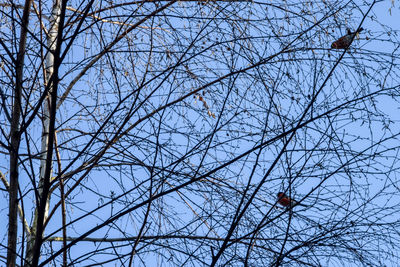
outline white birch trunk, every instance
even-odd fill
[[[53,53],[56,47],[56,40],[58,31],[60,14],[61,2],[60,0],[55,0],[53,3],[53,7],[51,19],[51,27],[48,35],[47,44],[50,50],[46,55],[45,66],[46,71],[45,76],[46,86],[49,82],[54,70],[54,55]],[[49,91],[43,103],[43,125],[41,143],[40,166],[40,175],[39,180],[38,189],[39,199],[43,193],[43,184],[45,172],[48,143],[49,135],[50,113],[50,105],[49,96],[52,90],[52,87],[50,87]],[[33,221],[32,223],[30,235],[28,236],[27,243],[26,257],[25,258],[26,262],[25,266],[29,266],[32,261],[34,244],[35,244],[35,239],[37,224],[38,207],[36,207]],[[50,193],[46,203],[46,207],[44,221],[45,221],[48,215],[49,206],[50,198]],[[49,164],[53,164],[50,161]]]

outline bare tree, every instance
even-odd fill
[[[1,2],[0,45],[1,49],[0,126],[0,172],[3,210],[1,234],[0,259],[7,266],[322,266],[387,266],[399,262],[399,166],[398,161],[400,129],[397,118],[400,83],[399,31],[382,22],[381,18],[397,11],[395,4],[382,1],[95,1],[26,1]],[[277,203],[277,192],[282,192],[296,204],[285,207]]]

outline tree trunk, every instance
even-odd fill
[[[29,19],[29,12],[31,4],[31,0],[26,0],[22,20],[19,47],[16,64],[16,76],[15,89],[13,99],[13,107],[11,124],[10,135],[11,139],[10,158],[10,176],[9,199],[9,213],[8,236],[7,265],[9,267],[14,267],[16,261],[17,241],[18,227],[17,223],[18,209],[18,189],[19,185],[18,180],[18,154],[21,136],[20,131],[21,104],[21,99],[24,61],[27,33],[27,27]]]
[[[43,198],[46,170],[46,165],[49,164],[51,178],[52,160],[48,160],[49,146],[50,120],[51,107],[50,100],[51,102],[50,96],[54,89],[55,84],[50,81],[54,73],[54,53],[57,43],[57,37],[60,19],[60,11],[61,1],[58,0],[54,1],[51,19],[51,27],[48,35],[47,44],[49,48],[49,51],[46,56],[45,66],[46,72],[45,71],[46,88],[50,83],[50,86],[45,100],[43,104],[43,125],[41,141],[40,168],[40,174],[38,188],[38,195],[37,199],[46,199],[43,219],[41,223],[45,221],[48,215],[50,198],[50,194]],[[37,233],[39,214],[41,205],[37,204],[36,207],[33,222],[31,229],[31,234],[28,238],[27,243],[27,247],[25,261],[25,267],[31,266],[33,259]]]

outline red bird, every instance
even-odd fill
[[[298,205],[302,206],[307,207],[307,206],[298,202],[293,199],[292,199],[282,192],[279,192],[277,195],[277,202],[281,205],[285,207],[289,207],[291,208],[297,205]]]
[[[336,49],[345,49],[349,47],[356,34],[360,33],[363,29],[364,28],[360,28],[358,31],[354,32],[352,32],[348,29],[347,31],[347,35],[343,36],[334,42],[332,43],[331,48]]]

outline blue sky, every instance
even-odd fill
[[[166,190],[183,182],[199,170],[197,177],[251,148],[296,123],[315,90],[321,85],[327,73],[343,52],[329,50],[331,42],[346,32],[346,24],[341,19],[348,18],[347,26],[356,28],[361,19],[361,13],[354,10],[354,14],[341,14],[338,20],[327,20],[293,44],[294,53],[285,53],[274,61],[209,87],[202,94],[215,118],[209,116],[197,94],[140,124],[130,132],[135,143],[130,146],[128,138],[115,145],[101,167],[82,181],[82,186],[70,200],[67,217],[72,220],[108,201],[112,193],[121,194],[136,186],[140,189],[97,211],[94,216],[81,220],[68,230],[70,236],[78,236],[111,216],[141,202],[146,191],[137,185],[142,181],[148,187],[149,170],[141,166],[108,168],[106,164],[122,160],[133,163],[138,159],[149,165],[168,166],[168,170],[179,170],[179,176],[163,171],[154,176],[156,181],[167,181],[160,190]],[[310,208],[296,210],[290,229],[292,237],[300,238],[319,233],[318,223],[328,226],[347,223],[351,220],[362,223],[361,219],[376,220],[380,215],[379,206],[395,208],[399,202],[396,198],[397,170],[384,174],[378,172],[397,165],[397,138],[369,149],[365,153],[376,153],[378,161],[359,160],[351,161],[352,153],[345,153],[322,132],[329,132],[334,141],[343,140],[344,147],[357,153],[381,139],[400,131],[397,99],[382,95],[369,103],[387,115],[375,118],[371,106],[354,105],[351,121],[347,112],[333,113],[332,117],[310,123],[308,127],[299,131],[257,195],[245,216],[245,222],[239,229],[244,233],[259,223],[264,215],[275,216],[282,210],[270,208],[275,202],[275,192],[287,189],[289,184],[295,198],[301,198],[313,191],[304,201]],[[169,77],[152,81],[137,94],[140,100],[149,97],[145,105],[132,117],[130,124],[155,109],[233,70],[244,68],[282,48],[284,38],[267,38],[270,30],[264,20],[249,29],[243,24],[225,20],[199,22],[191,18],[198,14],[192,10],[176,7],[171,13],[187,12],[188,19],[171,18],[172,25],[157,25],[164,30],[154,30],[154,50],[150,61],[148,57],[150,49],[148,27],[153,26],[150,22],[126,40],[137,52],[130,54],[124,52],[125,46],[116,47],[110,58],[105,58],[73,88],[73,100],[65,102],[59,113],[60,142],[68,140],[77,147],[67,144],[61,153],[63,158],[73,157],[92,137],[64,129],[73,128],[83,131],[95,130],[113,108],[121,96],[135,95],[145,65],[150,62],[162,69],[176,62],[182,56],[186,63]],[[181,234],[180,227],[190,224],[185,231],[191,230],[194,235],[225,236],[233,212],[239,203],[241,191],[251,178],[251,192],[261,180],[284,143],[280,140],[262,151],[256,165],[256,152],[213,174],[208,182],[200,183],[157,200],[151,217],[148,235],[175,233]],[[377,4],[363,24],[364,30],[349,50],[316,100],[315,109],[310,111],[305,119],[309,119],[343,101],[376,91],[388,70],[387,61],[378,61],[394,48],[388,41],[386,24],[400,32],[400,13],[398,2],[393,8],[391,0]],[[93,33],[80,39],[82,46],[74,47],[67,58],[73,64],[62,66],[65,86],[79,70],[71,66],[96,54],[108,41]],[[138,234],[145,210],[139,209],[98,231],[89,237],[129,237]],[[168,261],[169,249],[162,251],[163,258],[152,251],[153,247],[142,245],[141,250],[148,252],[135,257],[135,266],[142,266],[141,259],[151,266],[175,265],[178,259]],[[261,233],[260,237],[281,239],[285,236],[288,212]],[[108,139],[122,122],[134,98],[121,108],[102,138]],[[87,242],[71,249],[72,259],[103,244]],[[29,214],[32,199],[28,176],[21,175],[21,190],[29,196],[24,204]],[[219,9],[205,9],[222,17],[236,17],[228,4]],[[312,25],[313,21],[308,21],[309,25],[283,24],[283,33]],[[56,215],[46,231],[46,235],[60,227],[60,216]],[[92,256],[91,260],[105,260],[115,256],[111,249],[106,253]],[[363,214],[361,197],[371,198],[372,207]],[[337,157],[320,154],[317,148],[336,149]],[[206,262],[210,262],[210,247],[204,246],[199,249]],[[37,124],[32,126],[32,137],[37,142],[40,135],[39,119]],[[400,219],[397,214],[388,209],[384,222]],[[198,149],[179,163],[172,163],[197,145]],[[366,237],[357,241],[360,247],[374,245]],[[113,33],[120,26],[105,24],[103,31]],[[188,54],[173,53],[178,44],[188,49]],[[7,156],[3,154],[0,163],[3,173],[7,170]],[[213,140],[207,139],[208,134],[216,127],[217,121],[219,128]],[[0,223],[7,225],[7,209],[3,208]],[[387,87],[400,85],[395,78],[385,81]],[[7,195],[2,191],[0,206],[7,207]],[[169,241],[179,249],[186,245],[177,239]],[[131,246],[115,249],[120,253],[130,253]],[[158,69],[151,65],[149,77],[156,77]],[[352,169],[339,168],[347,160],[352,162]],[[72,169],[91,157],[87,155],[79,159]],[[324,188],[312,191],[325,177]],[[154,137],[161,123],[162,129],[159,141]],[[155,156],[154,145],[160,143],[160,154]],[[326,262],[324,266],[338,266],[341,262]],[[260,10],[253,10],[256,18],[264,13]],[[249,36],[257,36],[259,41],[245,40]],[[117,63],[117,74],[112,74],[113,63]],[[100,141],[93,146],[94,151],[104,144]],[[348,192],[353,183],[358,183],[355,191]],[[275,10],[268,19],[282,14]],[[196,39],[199,45],[190,47],[190,42]],[[182,253],[178,258],[183,262],[187,256]],[[362,78],[361,72],[366,70],[369,76]],[[274,248],[279,250],[281,243],[273,243]],[[373,198],[381,190],[392,195],[381,194]],[[286,248],[295,246],[296,242],[289,242]],[[150,95],[151,91],[160,86],[156,94]],[[266,136],[261,135],[265,126],[268,130]],[[216,214],[214,218],[208,218],[206,213]],[[202,191],[211,190],[215,195],[207,194]],[[79,112],[79,118],[73,118],[74,112]],[[61,246],[53,241],[53,249]],[[238,250],[245,251],[246,246],[239,246]],[[293,54],[299,60],[291,62]],[[58,200],[57,190],[52,200]],[[332,26],[334,22],[339,24],[339,29]],[[118,262],[104,266],[118,266]],[[203,51],[203,46],[214,48]],[[367,6],[360,5],[364,13]],[[321,34],[325,26],[328,33]],[[166,214],[159,217],[159,210]],[[333,170],[338,168],[338,172],[332,175]],[[234,43],[235,38],[244,39]],[[6,243],[4,232],[2,244]],[[166,240],[156,240],[161,244]],[[209,143],[212,149],[206,150]]]

